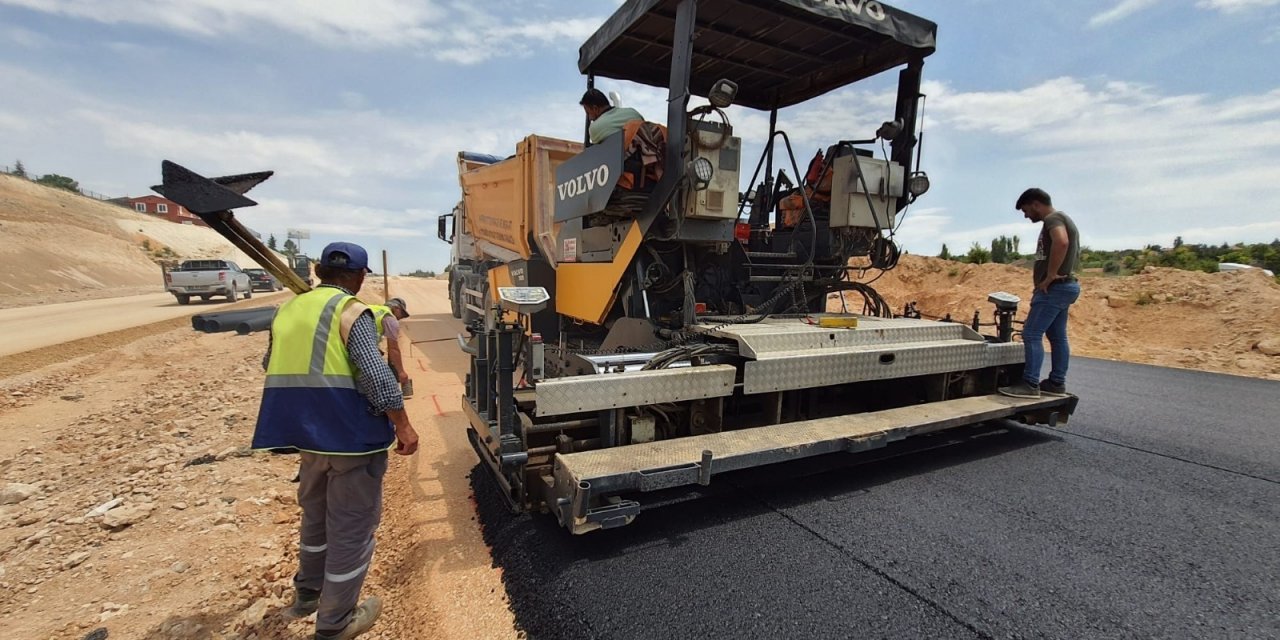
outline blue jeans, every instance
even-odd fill
[[[1043,339],[1047,333],[1051,350],[1051,372],[1048,379],[1057,385],[1065,384],[1070,354],[1067,331],[1069,308],[1079,297],[1081,290],[1078,281],[1052,283],[1046,292],[1034,291],[1030,304],[1030,308],[1022,330],[1025,354],[1024,381],[1033,386],[1038,386],[1044,357]]]

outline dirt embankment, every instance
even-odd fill
[[[111,204],[7,175],[0,175],[0,278],[0,308],[6,308],[163,291],[160,261],[194,258],[222,258],[234,260],[246,267],[256,265],[215,232],[206,228],[172,223]]]
[[[1280,379],[1280,355],[1268,355],[1280,353],[1280,284],[1256,270],[1215,274],[1150,267],[1145,272],[1131,276],[1107,277],[1100,274],[1085,274],[1081,281],[1083,295],[1071,309],[1069,329],[1073,354],[1092,357]],[[898,268],[885,274],[873,285],[899,313],[905,303],[915,301],[920,311],[933,316],[948,315],[967,323],[978,309],[984,322],[992,321],[992,305],[985,300],[990,292],[1007,291],[1024,298],[1018,319],[1024,319],[1031,291],[1031,275],[1027,269],[1006,265],[974,265],[911,255],[904,256]]]

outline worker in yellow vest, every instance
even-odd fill
[[[378,349],[378,335],[373,313],[355,297],[368,273],[367,252],[356,244],[337,242],[326,246],[315,269],[321,285],[282,304],[273,321],[266,362],[266,381],[252,445],[256,449],[295,449],[301,454],[298,500],[301,510],[299,569],[294,578],[295,600],[287,615],[300,618],[316,612],[315,638],[319,640],[351,639],[370,629],[381,611],[381,600],[374,596],[356,604],[374,552],[374,533],[381,517],[383,477],[388,465],[387,451],[409,456],[417,450],[418,438],[404,409],[400,386]]]
[[[408,398],[412,396],[412,385],[404,363],[399,339],[400,335],[400,320],[408,318],[407,305],[402,298],[397,297],[389,299],[386,305],[369,305],[374,315],[380,337],[385,337],[387,341],[387,348],[386,352],[389,363],[401,386],[404,397]]]

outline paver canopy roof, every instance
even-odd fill
[[[716,79],[727,78],[739,84],[737,104],[763,110],[790,106],[933,53],[936,43],[936,24],[876,1],[858,0],[698,0],[690,91],[705,96]],[[628,0],[580,47],[579,66],[581,72],[662,87],[668,86],[678,0]]]

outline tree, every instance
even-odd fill
[[[283,253],[291,257],[297,254],[297,246],[292,239],[287,239],[283,247]]]
[[[11,174],[16,177],[28,178],[25,167],[20,159],[15,161],[15,166]]]
[[[78,183],[78,182],[68,177],[55,174],[46,174],[36,180],[37,183],[54,188],[61,189],[77,193],[81,192]]]
[[[1177,249],[1183,246],[1184,242],[1181,236],[1176,236],[1173,242],[1173,249]]]
[[[277,240],[274,234],[270,234],[267,245],[270,250],[274,251],[278,251]]]
[[[974,264],[983,264],[989,262],[991,257],[990,252],[977,242],[974,242],[965,257],[963,261]]]
[[[1016,249],[1017,243],[1017,237],[1012,238],[1003,235],[991,241],[991,247],[990,258],[992,262],[1006,264],[1016,260],[1019,256]]]
[[[945,243],[943,243],[940,253],[938,257],[945,260],[952,260],[953,258],[952,254],[950,253],[949,249]]]

